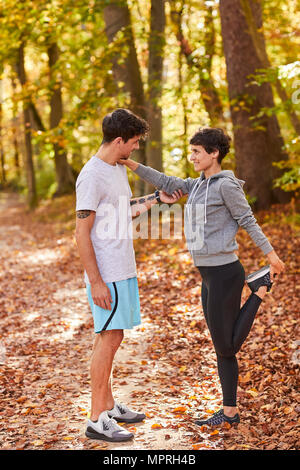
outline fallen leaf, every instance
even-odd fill
[[[154,429],[158,429],[162,428],[162,425],[157,423],[153,424],[152,424],[151,428]]]
[[[31,443],[35,446],[41,446],[45,443],[44,442],[43,440],[36,440]]]
[[[180,413],[184,413],[187,409],[187,407],[183,406],[179,406],[175,408],[172,412],[175,413],[179,412]]]

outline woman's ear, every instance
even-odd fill
[[[219,150],[215,150],[212,155],[212,156],[214,159],[218,159],[219,155]]]

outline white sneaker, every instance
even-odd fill
[[[119,422],[130,423],[142,422],[141,421],[146,418],[146,416],[144,413],[140,413],[135,411],[131,411],[127,406],[122,404],[115,401],[115,404],[113,409],[107,411],[109,417],[115,418],[114,419]]]
[[[116,421],[108,416],[107,411],[103,411],[100,415],[97,422],[93,422],[92,420],[88,420],[85,434],[88,438],[95,439],[103,440],[113,442],[118,442],[130,440],[134,437],[134,434],[130,432],[118,425]]]

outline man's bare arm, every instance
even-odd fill
[[[158,202],[167,203],[168,204],[172,204],[178,201],[183,195],[181,190],[177,190],[171,195],[166,194],[164,191],[157,191],[157,194],[151,194],[143,197],[135,198],[130,200],[131,209],[133,218],[149,210],[152,206]],[[159,202],[156,196],[159,195]]]
[[[105,309],[111,310],[111,303],[112,301],[109,289],[101,277],[97,264],[96,258],[90,235],[95,219],[96,211],[86,210],[81,210],[76,212],[76,229],[75,236],[80,258],[89,279],[91,286],[91,292],[95,304]]]
[[[90,236],[90,232],[93,226],[95,218],[95,212],[90,210],[81,210],[76,212],[76,230],[75,235],[81,261],[87,273],[89,279],[91,283],[102,281],[97,264],[94,249],[91,240]]]
[[[134,218],[150,209],[152,205],[156,204],[158,202],[156,198],[155,194],[151,194],[142,197],[131,199],[130,202],[132,217]]]

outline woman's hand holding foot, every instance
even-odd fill
[[[285,265],[280,259],[274,250],[267,255],[270,265],[270,272],[271,282],[274,282],[275,277],[279,274],[285,270]]]

